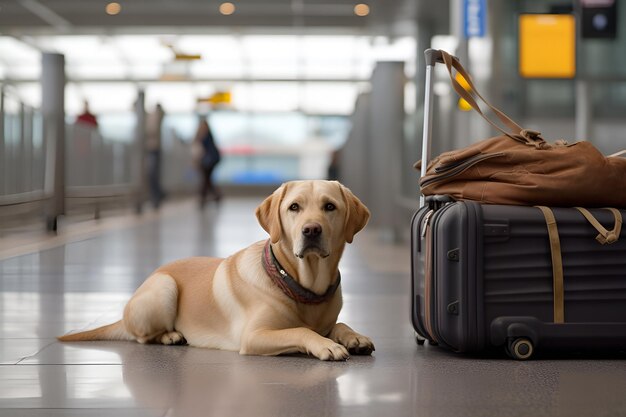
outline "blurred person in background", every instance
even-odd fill
[[[84,102],[83,112],[77,116],[76,120],[76,124],[89,128],[93,129],[97,129],[98,125],[97,119],[95,115],[91,113],[89,108],[89,104],[86,99]]]
[[[161,167],[161,154],[162,126],[165,113],[160,103],[158,103],[153,111],[146,116],[146,141],[147,161],[148,177],[150,192],[150,198],[154,208],[158,209],[165,195],[161,187],[160,175]]]
[[[89,101],[84,100],[82,113],[76,117],[73,132],[71,145],[72,149],[71,151],[74,156],[73,167],[74,171],[69,175],[80,176],[86,173],[92,173],[94,167],[91,161],[92,148],[94,140],[97,140],[97,136],[93,135],[97,133],[98,125],[97,117],[90,111]]]
[[[221,154],[215,143],[213,135],[206,116],[200,116],[197,130],[192,147],[192,151],[194,163],[200,173],[201,181],[199,192],[200,201],[199,202],[201,210],[205,206],[208,194],[210,194],[213,200],[217,202],[221,201],[221,193],[214,183],[212,176],[215,168],[221,159]]]

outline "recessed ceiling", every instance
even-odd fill
[[[121,12],[113,17],[105,13],[107,1],[97,0],[13,0],[0,3],[0,32],[4,34],[85,33],[106,32],[110,33],[157,32],[162,33],[166,30],[179,33],[220,31],[226,29],[231,32],[253,28],[262,29],[300,30],[319,29],[329,32],[343,30],[396,35],[390,32],[398,22],[415,21],[417,13],[428,10],[429,19],[436,14],[446,16],[448,8],[447,2],[407,0],[230,0],[237,7],[232,15],[222,15],[219,10],[221,1],[192,0],[118,0],[121,6]],[[363,17],[357,16],[354,11],[355,5],[362,2],[369,5],[370,15]],[[425,7],[428,2],[433,7]]]
[[[257,109],[269,102],[264,91],[256,102],[249,95],[261,88],[286,88],[293,97],[308,97],[308,84],[315,83],[314,91],[323,91],[324,85],[336,95],[345,87],[345,103],[353,103],[353,95],[368,78],[376,60],[400,60],[406,62],[408,74],[415,69],[415,23],[425,21],[435,34],[447,30],[448,1],[418,0],[230,0],[235,6],[235,12],[227,17],[219,13],[220,0],[117,0],[121,7],[120,13],[112,17],[106,14],[107,0],[0,0],[0,80],[15,85],[25,102],[37,107],[40,93],[36,86],[41,71],[40,52],[47,51],[63,53],[66,59],[66,72],[70,85],[77,90],[74,104],[68,102],[71,111],[78,111],[82,102],[80,97],[90,97],[95,108],[104,111],[130,107],[135,88],[142,84],[153,96],[163,81],[174,81],[172,74],[181,78],[176,90],[190,89],[189,98],[177,100],[181,106],[192,106],[194,94],[208,94],[216,88],[231,90],[244,99],[238,101]],[[94,95],[85,89],[105,83],[132,92],[125,95],[108,87],[109,98]],[[361,1],[369,6],[370,14],[364,17],[355,16],[354,6]],[[173,58],[179,52],[183,54],[198,54],[200,59],[180,63]],[[325,95],[318,100],[326,111],[349,112],[348,106],[330,110]],[[298,105],[307,109],[313,108],[306,100]]]

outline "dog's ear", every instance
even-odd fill
[[[368,209],[348,188],[337,182],[340,189],[347,208],[344,228],[345,232],[345,239],[347,243],[352,243],[355,234],[364,228],[370,217],[370,213]]]
[[[282,234],[282,229],[279,209],[287,188],[287,183],[283,184],[261,203],[256,209],[255,213],[259,223],[263,228],[267,232],[270,234],[271,243],[275,243],[279,241]]]

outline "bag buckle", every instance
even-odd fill
[[[541,137],[541,132],[533,130],[527,129],[522,129],[520,133],[524,138],[528,139],[533,140],[533,141],[538,139],[542,141],[544,140]]]

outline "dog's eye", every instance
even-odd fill
[[[331,203],[328,203],[324,206],[324,210],[327,211],[333,211],[337,208],[336,207],[335,205]]]
[[[297,203],[293,203],[289,208],[290,211],[298,211],[300,207],[299,206]]]

